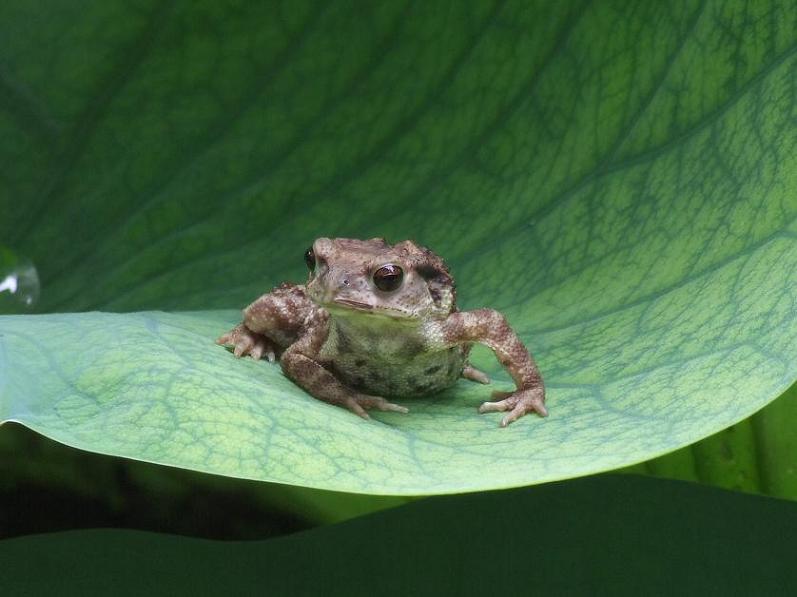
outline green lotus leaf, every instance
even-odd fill
[[[228,475],[355,492],[393,494],[440,493],[523,485],[615,468],[671,451],[737,422],[764,406],[797,379],[797,121],[793,90],[797,81],[797,8],[786,3],[700,2],[667,3],[495,2],[382,6],[297,3],[221,7],[210,1],[165,3],[142,1],[0,6],[0,161],[11,166],[0,175],[0,240],[38,268],[40,314],[0,317],[0,420],[16,420],[56,440],[84,449]],[[499,430],[499,416],[476,414],[489,389],[463,382],[441,395],[406,401],[410,414],[377,414],[370,422],[313,399],[284,378],[277,365],[234,358],[212,340],[237,320],[237,310],[279,281],[303,278],[303,250],[317,236],[412,238],[445,256],[457,279],[461,306],[500,308],[535,354],[547,383],[549,418],[528,417]],[[486,350],[474,356],[502,390],[511,386]]]

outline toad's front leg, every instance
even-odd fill
[[[544,384],[537,366],[529,352],[511,328],[502,314],[492,309],[478,309],[473,311],[452,313],[443,323],[442,329],[443,342],[448,346],[464,343],[482,343],[492,349],[499,361],[509,373],[517,385],[514,392],[494,392],[493,397],[502,398],[495,402],[486,402],[481,405],[479,412],[510,411],[502,419],[500,426],[504,427],[526,414],[533,411],[542,416],[546,416]]]
[[[261,296],[243,310],[243,318],[242,322],[216,340],[217,344],[232,347],[235,357],[250,355],[255,361],[265,355],[269,361],[273,362],[285,348],[294,342],[302,332],[305,320],[317,309],[306,294],[304,285],[284,284]]]

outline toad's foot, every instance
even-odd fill
[[[548,414],[544,404],[544,391],[542,387],[530,388],[532,389],[517,390],[513,392],[497,391],[493,392],[492,397],[501,399],[494,402],[485,402],[479,408],[479,412],[483,413],[501,411],[509,411],[500,423],[501,427],[505,427],[519,418],[531,412],[535,412],[545,418]]]
[[[357,393],[346,397],[340,404],[364,419],[371,419],[367,411],[373,409],[384,411],[400,412],[405,414],[409,412],[407,408],[402,406],[391,403],[381,397]]]
[[[251,331],[244,324],[240,324],[216,340],[217,344],[233,348],[233,354],[237,357],[248,355],[254,359],[258,360],[265,356],[269,362],[274,362],[278,352],[278,348],[273,342],[263,335]]]
[[[489,384],[490,380],[488,376],[483,372],[469,365],[465,365],[460,376],[465,379],[483,384]]]

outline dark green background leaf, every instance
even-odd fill
[[[301,277],[301,251],[318,235],[412,237],[442,253],[453,265],[464,307],[491,306],[503,310],[537,355],[549,386],[550,419],[525,419],[506,431],[472,411],[486,391],[462,386],[438,400],[418,400],[411,416],[368,424],[306,397],[268,365],[233,361],[209,341],[234,318],[224,313],[48,316],[2,319],[0,413],[79,447],[230,474],[356,491],[397,493],[464,490],[535,482],[620,466],[682,446],[750,415],[796,379],[797,129],[794,103],[797,9],[784,3],[489,3],[316,7],[294,3],[221,7],[209,2],[163,4],[141,0],[76,6],[19,4],[0,7],[0,87],[0,160],[14,166],[0,176],[1,239],[40,268],[42,311],[238,308],[278,281]],[[291,469],[279,456],[306,463]],[[483,352],[477,362],[495,370]]]
[[[797,569],[793,565],[793,538],[797,530],[797,504],[670,481],[614,476],[579,480],[511,491],[430,499],[344,523],[261,542],[218,542],[121,530],[94,530],[26,537],[0,542],[0,557],[9,570],[0,579],[0,588],[7,594],[52,592],[53,587],[78,594],[160,594],[257,593],[301,595],[329,594],[356,595],[522,594],[571,595],[593,594],[668,595],[701,595],[748,594],[791,595],[797,587]]]

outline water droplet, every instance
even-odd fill
[[[28,259],[18,255],[8,249],[0,247],[0,314],[23,313],[32,311],[38,301],[40,294],[40,285],[38,273],[32,262]]]

